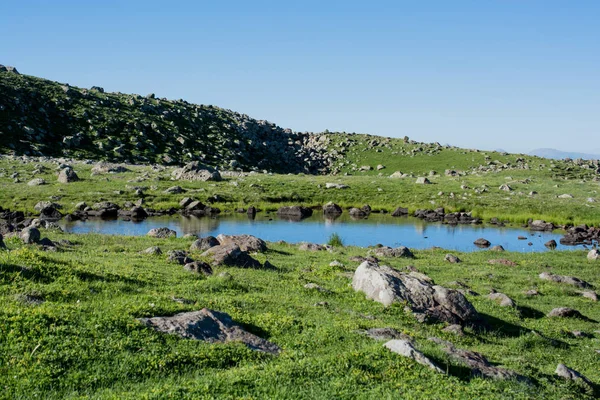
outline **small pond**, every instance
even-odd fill
[[[179,237],[187,233],[202,236],[224,234],[250,234],[268,241],[276,241],[283,240],[290,243],[309,242],[322,244],[327,242],[331,234],[336,233],[341,237],[345,245],[352,245],[364,247],[380,244],[393,247],[403,245],[413,249],[425,249],[437,246],[445,249],[467,252],[481,250],[472,243],[479,238],[484,238],[490,241],[492,245],[500,245],[509,251],[529,252],[548,251],[543,244],[552,239],[558,243],[561,235],[557,233],[547,232],[533,232],[526,229],[480,225],[450,225],[439,223],[428,223],[416,218],[408,217],[395,218],[384,214],[372,214],[366,219],[356,220],[345,214],[334,220],[327,219],[320,215],[314,215],[301,221],[291,221],[279,218],[273,213],[259,213],[253,221],[244,214],[226,214],[213,217],[187,217],[177,216],[149,218],[139,222],[120,220],[108,220],[92,219],[85,221],[70,222],[62,221],[62,226],[65,231],[76,233],[95,233],[132,236],[145,235],[152,228],[167,227],[177,232]],[[581,249],[581,246],[565,246],[558,244],[558,250],[571,249]],[[528,238],[526,240],[518,239],[519,236]]]

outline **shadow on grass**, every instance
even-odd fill
[[[46,274],[42,272],[38,269],[33,267],[26,267],[13,264],[0,264],[0,282],[4,283],[8,283],[14,281],[18,275],[25,279],[38,283],[43,283],[45,284],[50,283],[55,279],[50,274]]]
[[[544,313],[530,307],[526,306],[519,306],[517,309],[521,317],[521,318],[536,319],[540,319],[544,317],[545,315]]]
[[[486,334],[489,331],[493,331],[499,334],[504,337],[518,337],[522,335],[527,334],[529,330],[518,325],[513,324],[500,319],[495,317],[488,314],[480,313],[481,318],[485,322],[476,330],[480,333]]]

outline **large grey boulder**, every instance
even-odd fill
[[[266,242],[261,239],[254,236],[245,234],[241,235],[227,235],[221,234],[216,237],[220,245],[225,245],[234,244],[240,247],[241,251],[256,252],[263,252],[267,250]]]
[[[138,320],[147,326],[161,333],[173,334],[186,339],[202,340],[211,343],[241,342],[251,349],[272,354],[277,354],[281,351],[278,346],[245,330],[231,318],[228,314],[204,308],[199,311],[186,312],[166,317],[140,318]]]
[[[59,172],[58,177],[58,182],[63,183],[69,183],[74,182],[79,180],[79,178],[75,172],[71,167],[66,167]]]
[[[211,259],[213,266],[224,265],[241,267],[245,268],[249,267],[254,268],[261,266],[260,262],[252,258],[248,253],[241,250],[240,247],[234,244],[228,244],[226,245],[219,245],[211,248],[204,252],[201,256]]]
[[[391,340],[385,343],[384,347],[395,353],[411,359],[422,365],[423,365],[431,369],[440,374],[445,374],[445,372],[440,368],[431,360],[421,352],[417,350],[409,340],[395,339],[396,340]]]
[[[332,202],[329,202],[323,206],[323,214],[326,215],[338,215],[342,214],[343,210],[340,206]]]
[[[581,288],[588,288],[593,286],[587,282],[575,277],[569,276],[556,275],[548,272],[543,272],[538,275],[540,279],[554,282],[567,284]]]
[[[401,303],[406,302],[413,312],[424,315],[431,319],[464,325],[474,325],[480,322],[480,316],[470,302],[460,292],[434,284],[430,279],[425,279],[422,274],[411,273],[407,274],[383,265],[371,262],[365,261],[356,269],[352,283],[353,290],[364,292],[367,298],[374,300],[388,306],[395,302]]]

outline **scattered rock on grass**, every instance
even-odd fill
[[[404,246],[400,246],[396,248],[392,248],[387,246],[383,246],[372,250],[373,254],[379,257],[397,257],[410,258],[414,258],[414,254],[410,250],[410,249]]]
[[[547,272],[542,272],[539,276],[540,279],[559,283],[563,283],[567,284],[581,288],[587,288],[592,286],[587,282],[575,277],[567,276],[557,275]]]
[[[193,251],[203,252],[211,248],[220,244],[216,237],[210,236],[206,236],[208,237],[202,237],[196,240],[192,243],[190,247],[190,251],[195,252]]]
[[[589,251],[587,257],[588,260],[598,260],[600,257],[600,253],[597,249],[593,249]]]
[[[577,310],[567,307],[560,307],[552,309],[547,315],[548,317],[571,318],[578,318],[585,319],[585,317]]]
[[[23,229],[20,235],[21,240],[26,244],[31,244],[38,243],[40,240],[41,236],[40,232],[37,228],[31,227],[26,227],[28,228]]]
[[[498,264],[513,267],[517,266],[517,263],[514,262],[506,259],[492,259],[487,261],[490,264]]]
[[[363,334],[367,336],[372,339],[380,341],[387,340],[395,339],[412,340],[409,336],[405,334],[400,332],[393,328],[385,327],[387,328],[373,328],[366,330],[358,331],[358,333]]]
[[[198,261],[193,261],[195,262],[191,262],[184,265],[184,270],[191,272],[208,276],[214,274],[210,265],[206,263]]]
[[[225,313],[204,308],[200,311],[186,312],[167,317],[140,318],[139,321],[151,328],[162,333],[173,334],[188,339],[200,340],[213,343],[241,342],[251,349],[277,355],[281,351],[278,346],[270,342],[244,330],[239,324],[235,323],[229,315]]]
[[[142,254],[155,255],[160,255],[162,254],[162,250],[157,246],[153,246],[141,251]]]
[[[422,365],[423,365],[441,374],[445,374],[445,372],[441,369],[430,359],[414,347],[411,341],[398,339],[394,339],[387,342],[383,345],[394,353],[398,354],[411,359]]]
[[[461,261],[457,256],[450,254],[446,254],[444,260],[451,263],[460,263]]]
[[[560,377],[565,379],[574,381],[580,384],[590,391],[594,391],[594,386],[590,380],[580,373],[572,369],[561,363],[557,367],[555,371],[556,375]]]
[[[233,244],[239,246],[242,251],[255,252],[263,252],[267,250],[267,246],[265,241],[254,236],[245,234],[241,235],[227,235],[221,234],[216,237],[220,245],[224,245]]]
[[[488,299],[496,301],[500,306],[505,307],[516,307],[515,303],[510,297],[503,293],[497,292],[494,291],[488,295]]]
[[[202,252],[202,257],[207,257],[212,259],[212,266],[225,265],[247,268],[254,268],[261,267],[261,263],[251,257],[248,253],[241,250],[240,247],[234,244],[229,244],[225,245],[221,245],[212,247],[203,253]]]

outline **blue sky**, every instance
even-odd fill
[[[296,2],[268,1],[19,1],[5,1],[0,10],[0,63],[17,67],[20,72],[85,87],[99,85],[110,91],[145,94],[225,107],[299,131],[345,131],[414,138],[475,148],[526,151],[542,146],[574,151],[600,152],[600,1],[507,0],[469,1],[308,1]]]

